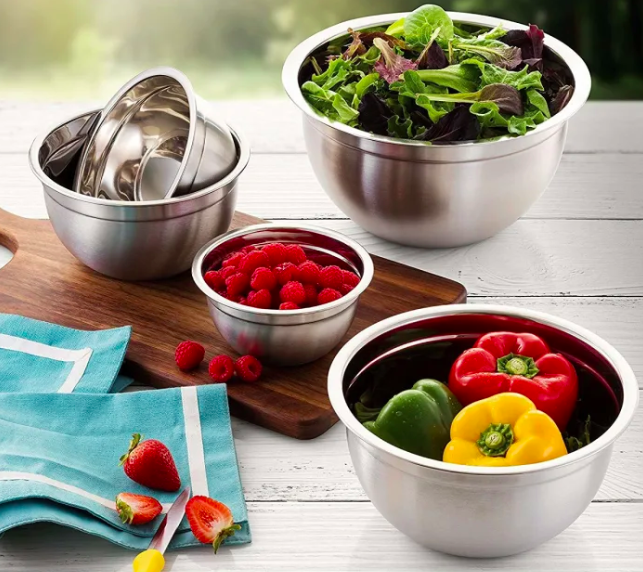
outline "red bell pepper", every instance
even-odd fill
[[[538,409],[548,414],[556,423],[561,431],[564,431],[575,407],[578,396],[578,380],[574,367],[566,358],[559,354],[552,353],[546,343],[539,337],[529,333],[493,332],[482,336],[471,349],[467,350],[456,360],[451,369],[448,386],[463,406],[499,393],[514,392],[524,395],[533,401]]]

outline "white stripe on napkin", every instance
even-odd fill
[[[111,510],[116,510],[116,505],[114,499],[107,499],[94,494],[72,485],[38,474],[26,472],[10,471],[0,471],[0,481],[21,481],[36,482],[48,485],[93,501]],[[163,506],[163,513],[167,512],[173,503],[166,503],[161,506]]]
[[[205,462],[197,389],[196,387],[182,387],[181,391],[184,419],[187,452],[192,492],[193,495],[198,495],[209,496],[209,492]]]
[[[58,390],[58,393],[72,393],[84,375],[92,354],[92,348],[85,348],[77,350],[71,350],[47,345],[30,340],[5,334],[0,334],[0,349],[10,350],[63,362],[72,362],[73,366],[68,376]]]

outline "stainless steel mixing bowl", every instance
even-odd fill
[[[73,138],[97,110],[74,118],[36,138],[32,144],[29,154],[30,167],[43,185],[47,210],[54,229],[61,241],[74,256],[91,268],[110,277],[125,280],[150,280],[170,277],[189,269],[195,254],[203,244],[228,230],[234,211],[238,187],[238,179],[249,161],[250,150],[246,141],[233,131],[237,152],[236,166],[229,174],[216,184],[186,196],[157,201],[136,202],[101,199],[73,192],[63,181],[70,179],[64,172],[61,179],[54,180],[43,172],[42,164],[55,148],[65,144],[66,138]]]
[[[423,309],[395,316],[372,326],[357,335],[342,348],[332,363],[328,378],[328,391],[333,408],[346,427],[350,453],[356,473],[367,495],[381,514],[398,529],[418,542],[432,549],[465,557],[501,557],[531,549],[562,532],[578,518],[598,491],[607,470],[614,443],[630,423],[637,407],[639,391],[634,373],[621,355],[608,343],[589,331],[570,322],[544,313],[502,306],[468,304]],[[355,375],[376,356],[394,347],[430,335],[493,331],[493,330],[528,331],[544,336],[554,349],[584,359],[595,371],[602,370],[609,384],[609,394],[614,396],[612,424],[606,432],[586,447],[560,458],[543,463],[505,468],[486,468],[449,464],[408,453],[385,442],[363,427],[349,408],[350,384]],[[596,398],[598,408],[611,406],[601,393]],[[436,372],[426,371],[426,377],[433,377]]]
[[[104,108],[82,153],[74,184],[74,190],[85,195],[116,200],[159,200],[187,194],[218,182],[234,168],[237,156],[235,143],[228,127],[207,102],[196,95],[190,82],[184,74],[172,68],[154,68],[140,74],[123,86]]]
[[[434,145],[376,135],[329,120],[316,113],[302,96],[297,75],[310,53],[331,40],[346,35],[348,27],[356,30],[389,24],[406,14],[389,14],[351,20],[326,29],[305,40],[291,52],[283,68],[282,81],[289,96],[302,111],[306,146],[313,169],[324,190],[341,210],[364,229],[387,240],[418,247],[454,247],[486,239],[510,225],[526,212],[548,186],[560,162],[566,138],[568,120],[580,110],[590,93],[591,79],[587,66],[577,54],[563,43],[549,36],[545,40],[546,48],[558,56],[569,66],[575,82],[575,92],[567,106],[555,116],[524,136],[495,141]],[[490,17],[460,13],[449,13],[456,22],[493,27],[501,23],[508,29],[525,29],[523,25]]]
[[[356,242],[336,232],[312,226],[280,223],[274,224],[269,223],[251,226],[225,234],[202,248],[196,256],[192,269],[193,279],[207,298],[210,313],[219,332],[238,353],[255,355],[268,363],[284,366],[294,366],[314,361],[331,351],[342,339],[352,323],[360,296],[370,284],[374,271],[373,263],[368,253]],[[334,264],[357,273],[361,278],[360,283],[350,292],[339,300],[316,307],[285,311],[253,308],[233,302],[214,292],[206,283],[203,276],[208,269],[218,266],[228,254],[249,245],[262,245],[270,242],[301,245],[307,253],[309,258],[327,265]]]

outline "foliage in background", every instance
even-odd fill
[[[0,96],[14,95],[63,99],[104,98],[137,71],[156,65],[172,65],[186,72],[204,96],[246,98],[280,95],[280,67],[289,50],[308,35],[340,21],[371,14],[412,10],[424,2],[404,0],[228,0],[0,0]],[[534,23],[578,50],[588,63],[595,79],[594,98],[643,98],[643,1],[635,0],[441,0],[440,4],[446,9],[490,14],[510,20]]]

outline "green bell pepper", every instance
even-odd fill
[[[444,449],[450,439],[450,427],[453,420],[462,407],[453,394],[446,385],[436,380],[424,379],[415,383],[412,388],[393,396],[381,410],[375,420],[363,422],[363,425],[374,434],[385,441],[403,450],[432,459],[441,460]]]

